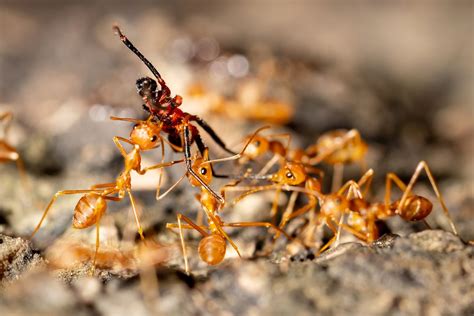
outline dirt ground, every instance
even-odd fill
[[[283,1],[275,3],[263,1],[226,4],[212,0],[200,4],[185,1],[173,4],[144,1],[118,5],[111,1],[71,2],[26,1],[0,1],[0,113],[11,110],[15,115],[7,138],[18,150],[25,163],[29,186],[24,186],[14,163],[0,164],[0,315],[290,315],[474,315],[474,248],[465,241],[474,240],[473,193],[474,165],[473,88],[474,17],[471,2],[441,2],[337,4]],[[161,201],[155,201],[156,173],[133,178],[133,189],[151,248],[140,248],[129,200],[110,204],[101,224],[101,248],[94,273],[90,274],[96,231],[71,229],[71,219],[78,197],[60,197],[32,242],[28,239],[49,200],[58,190],[87,188],[94,184],[112,181],[122,169],[123,159],[112,141],[113,136],[129,136],[131,124],[109,120],[109,115],[144,118],[140,97],[136,94],[135,79],[152,74],[120,42],[112,31],[112,25],[118,22],[129,37],[156,66],[173,91],[184,96],[183,108],[204,118],[235,151],[240,147],[244,136],[269,122],[277,133],[291,133],[293,147],[310,145],[325,131],[340,128],[357,128],[368,145],[367,166],[375,170],[372,200],[383,200],[385,173],[394,172],[407,182],[421,159],[428,162],[461,237],[454,236],[426,177],[422,176],[414,191],[434,201],[434,209],[427,221],[432,228],[394,218],[386,221],[381,229],[385,235],[373,244],[364,245],[345,232],[339,245],[317,257],[317,248],[296,251],[284,238],[279,238],[271,255],[264,254],[272,236],[263,229],[228,230],[244,256],[240,259],[230,246],[223,264],[211,267],[198,260],[198,235],[186,234],[191,275],[185,274],[178,235],[166,230],[166,223],[175,222],[178,211],[194,219],[200,210],[194,195],[199,191],[185,182]],[[194,98],[190,88],[198,85],[227,99],[252,100],[277,100],[289,105],[287,117],[280,122],[251,119],[251,110],[213,109],[211,99]],[[273,194],[255,194],[221,213],[226,221],[268,220]],[[184,173],[181,164],[167,170],[163,185],[167,188]],[[244,172],[231,162],[215,167],[220,174]],[[360,178],[359,165],[345,167],[345,180]],[[143,165],[150,165],[158,161],[157,151],[144,154]],[[261,110],[267,119],[277,112],[277,104],[269,104]],[[208,137],[212,157],[227,156]],[[329,190],[332,168],[322,165],[327,177],[324,190]],[[287,229],[295,234],[302,220],[294,220]],[[327,231],[321,231],[319,245],[330,239]],[[288,202],[285,193],[278,204],[282,210]],[[168,151],[167,161],[181,157]],[[144,255],[155,267],[141,264]],[[226,182],[217,180],[216,189]]]

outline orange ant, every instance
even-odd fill
[[[385,219],[397,215],[406,221],[423,221],[429,227],[425,220],[428,215],[432,212],[433,206],[432,202],[425,197],[411,193],[413,188],[422,171],[424,170],[430,182],[432,188],[449,222],[451,229],[455,235],[459,235],[430,169],[425,161],[418,162],[418,164],[407,186],[395,173],[388,173],[386,177],[385,196],[383,203],[372,203],[368,202],[361,196],[350,200],[350,204],[349,208],[351,211],[347,223],[344,227],[349,230],[358,238],[369,243],[375,241],[379,236],[376,221]],[[391,203],[391,191],[392,181],[403,193],[401,198]]]
[[[226,251],[226,240],[234,248],[239,257],[242,257],[237,246],[223,229],[223,227],[261,227],[272,228],[281,233],[291,240],[291,237],[273,224],[268,222],[248,222],[226,223],[221,219],[218,213],[223,207],[208,190],[192,177],[188,174],[185,174],[193,186],[201,188],[201,193],[196,196],[197,197],[208,220],[208,227],[196,224],[188,217],[180,213],[177,214],[177,224],[171,223],[166,224],[168,229],[179,229],[179,232],[184,259],[186,273],[189,273],[189,269],[187,255],[183,233],[183,229],[193,229],[199,232],[203,237],[199,243],[198,252],[201,260],[210,265],[216,265],[223,261]],[[238,154],[231,157],[213,160],[209,160],[207,149],[202,157],[196,157],[192,165],[193,170],[200,176],[201,180],[209,185],[212,181],[213,177],[213,172],[210,164],[214,162],[237,159],[240,158],[248,145],[248,141],[242,151]],[[225,189],[221,189],[221,194],[225,197]],[[226,187],[233,186],[237,183],[233,183],[225,186]],[[254,133],[255,135],[264,128],[261,128]],[[181,224],[183,220],[188,224]],[[240,178],[245,178],[245,175]]]
[[[20,175],[20,177],[24,187],[29,191],[29,187],[25,169],[23,162],[17,150],[11,145],[6,141],[7,136],[10,125],[13,118],[13,113],[9,112],[5,112],[0,115],[0,122],[3,122],[4,127],[2,133],[3,137],[0,141],[0,163],[15,162]]]
[[[316,143],[310,146],[304,151],[308,159],[306,162],[311,165],[315,165],[324,162],[335,167],[334,168],[332,187],[332,192],[336,191],[337,188],[341,186],[343,175],[343,169],[344,165],[356,162],[360,163],[362,170],[366,170],[364,159],[367,152],[368,146],[363,140],[359,132],[355,129],[348,130],[342,129],[333,130],[323,134],[317,139]]]
[[[224,204],[224,199],[212,190],[195,172],[192,167],[191,146],[195,142],[202,156],[207,148],[203,141],[197,128],[190,122],[195,122],[208,133],[215,142],[224,150],[234,155],[236,154],[226,147],[225,143],[221,140],[217,134],[204,120],[197,116],[182,111],[179,107],[182,103],[182,97],[178,95],[171,97],[171,91],[158,71],[130,41],[121,31],[117,25],[112,27],[120,39],[148,68],[153,74],[157,80],[147,77],[141,78],[136,81],[137,90],[144,102],[143,108],[152,115],[161,125],[161,130],[168,135],[168,140],[172,145],[173,150],[184,153],[187,172],[217,199],[220,203]],[[161,88],[162,89],[158,90],[157,81]]]
[[[246,191],[234,200],[234,204],[249,195],[257,192],[269,190],[276,190],[276,194],[272,206],[271,215],[274,221],[277,214],[279,193],[283,190],[286,191],[298,191],[306,194],[308,200],[307,204],[294,212],[297,215],[302,214],[316,207],[317,203],[317,198],[310,192],[321,192],[321,180],[317,178],[317,176],[321,177],[322,175],[320,170],[302,163],[286,161],[284,165],[276,172],[272,174],[260,177],[260,179],[270,180],[272,183],[267,185],[253,186],[244,186],[224,188],[228,191]],[[283,224],[279,226],[282,228]]]
[[[311,192],[319,198],[320,209],[316,226],[323,222],[332,230],[335,235],[325,246],[320,249],[319,253],[325,250],[333,242],[339,237],[340,229],[346,230],[361,240],[368,243],[375,241],[379,236],[376,222],[397,215],[407,221],[417,221],[424,220],[432,212],[433,204],[428,199],[422,196],[410,193],[423,169],[426,173],[437,198],[441,205],[443,210],[449,221],[452,230],[455,235],[459,235],[432,174],[430,169],[425,161],[420,161],[407,186],[405,185],[396,174],[392,173],[387,174],[385,192],[385,200],[382,204],[377,202],[372,203],[365,200],[360,189],[363,185],[370,186],[374,173],[371,168],[362,176],[358,182],[350,180],[335,193],[324,195],[317,191]],[[401,198],[391,203],[391,187],[393,181],[403,193]],[[343,216],[348,213],[347,224],[343,224]],[[287,217],[292,218],[298,215],[293,213]],[[347,196],[342,194],[347,191]],[[280,225],[281,229],[285,225]]]
[[[143,231],[139,219],[135,201],[131,191],[131,171],[134,171],[141,175],[145,174],[148,170],[166,167],[183,161],[181,160],[162,163],[144,168],[141,167],[141,151],[152,149],[159,145],[158,140],[162,140],[159,134],[159,128],[150,120],[143,121],[126,118],[120,118],[112,117],[113,120],[119,120],[135,122],[136,124],[130,135],[130,139],[116,136],[113,140],[124,159],[124,169],[119,175],[114,182],[94,185],[89,189],[81,190],[72,190],[58,191],[49,202],[39,222],[33,232],[31,238],[34,236],[41,226],[53,204],[60,195],[83,194],[74,208],[73,227],[77,229],[84,229],[96,224],[96,256],[99,248],[99,234],[100,220],[107,208],[107,201],[120,201],[124,198],[126,194],[129,196],[137,227],[141,239],[144,240]],[[127,153],[124,148],[121,142],[127,143],[133,146],[133,149]],[[164,147],[162,141],[160,146]]]

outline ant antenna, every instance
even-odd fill
[[[149,69],[154,75],[157,79],[159,83],[162,87],[167,89],[167,86],[165,82],[162,78],[160,74],[148,59],[129,41],[127,37],[123,34],[118,25],[113,25],[113,29],[115,32],[120,38],[120,39],[132,52],[136,54]]]

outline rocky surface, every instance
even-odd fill
[[[222,264],[214,268],[206,268],[190,276],[171,268],[159,268],[155,275],[159,281],[159,288],[149,287],[150,276],[143,271],[126,276],[122,274],[111,275],[104,271],[96,271],[98,278],[92,277],[83,272],[71,277],[71,270],[46,271],[42,270],[29,271],[41,261],[39,256],[24,256],[20,264],[15,265],[15,271],[21,271],[24,276],[13,282],[4,272],[0,310],[3,315],[62,315],[74,311],[75,315],[152,315],[156,314],[177,315],[215,314],[222,315],[339,315],[343,314],[362,315],[398,314],[403,315],[471,315],[474,311],[472,298],[474,294],[474,247],[467,245],[450,233],[438,230],[429,230],[402,237],[386,235],[369,247],[356,243],[344,243],[316,258],[292,259],[283,257],[276,261],[262,258],[252,260],[228,259]],[[0,245],[2,255],[16,251],[19,243],[28,244],[22,240],[1,236],[6,241]]]

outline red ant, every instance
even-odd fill
[[[148,68],[152,72],[162,89],[158,90],[157,83],[154,79],[147,77],[139,78],[136,83],[138,93],[142,98],[144,102],[144,109],[148,112],[161,123],[161,130],[168,134],[168,139],[172,146],[173,150],[184,153],[187,172],[217,199],[220,203],[224,203],[224,199],[212,190],[195,172],[192,167],[191,145],[195,142],[202,156],[207,148],[202,139],[198,129],[190,122],[195,122],[207,132],[218,145],[226,151],[234,155],[235,153],[226,147],[225,143],[221,140],[217,134],[204,120],[197,116],[182,111],[179,107],[182,103],[182,97],[178,95],[171,97],[171,91],[155,67],[144,56],[128,39],[121,31],[118,26],[113,26],[114,31],[119,35],[120,39]]]

